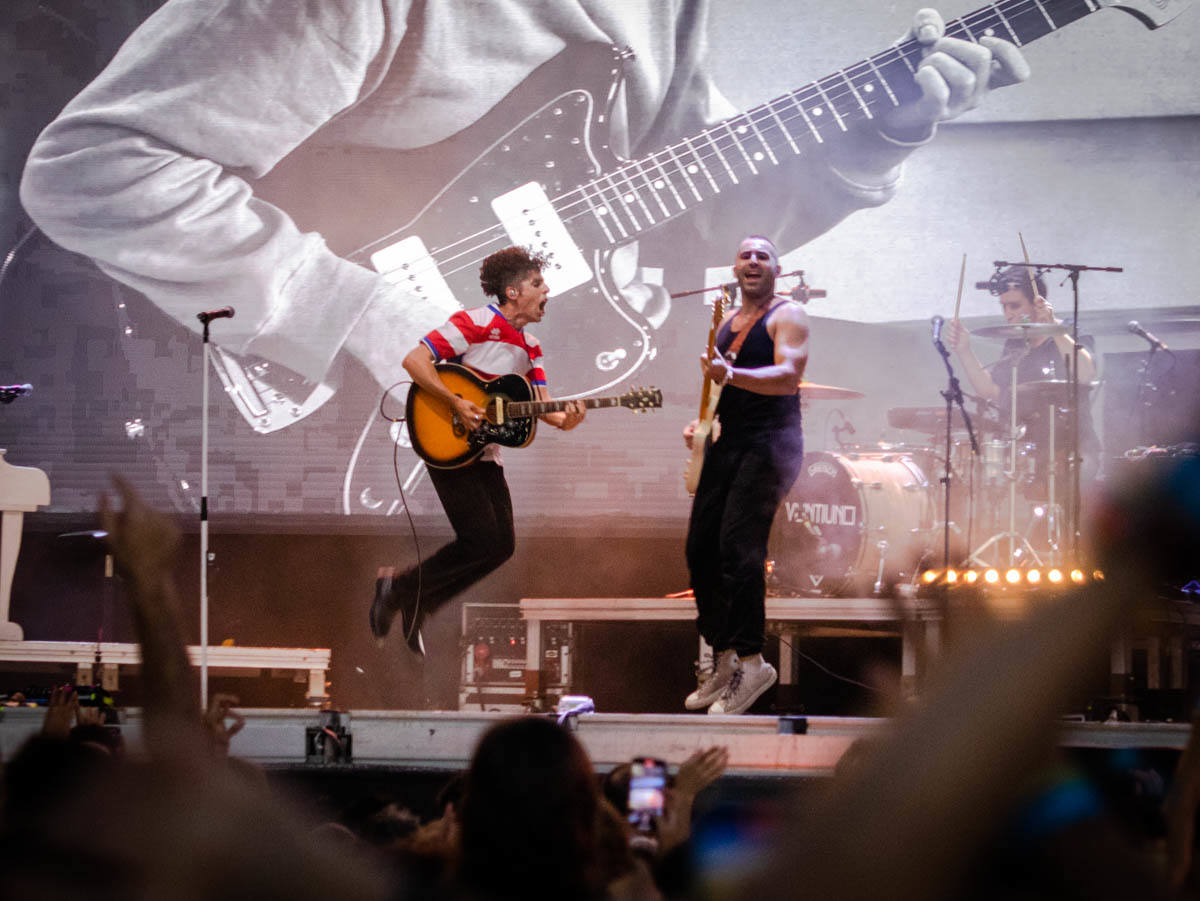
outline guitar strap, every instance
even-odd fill
[[[788,301],[784,300],[765,311],[760,307],[757,312],[743,329],[739,331],[734,340],[729,347],[722,355],[731,362],[735,361],[740,348],[748,336],[749,333],[759,320],[770,314],[775,309]]]

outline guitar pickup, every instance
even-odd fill
[[[530,182],[493,199],[491,203],[492,208],[514,244],[528,247],[546,256],[551,264],[542,273],[553,295],[560,295],[593,279],[593,274],[584,256],[567,231],[553,204],[539,183]]]
[[[336,358],[323,382],[311,382],[281,365],[255,356],[239,357],[215,344],[212,363],[226,393],[247,423],[258,433],[267,434],[285,427],[309,415],[325,403],[336,390],[342,372],[342,361]]]
[[[420,237],[413,235],[371,254],[370,259],[375,268],[385,280],[423,298],[448,311],[463,309],[439,270],[437,263],[428,251]]]

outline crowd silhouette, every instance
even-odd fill
[[[243,722],[232,697],[216,695],[208,711],[200,711],[170,573],[180,534],[172,520],[144,505],[126,481],[115,479],[116,504],[105,499],[99,515],[125,584],[146,670],[142,750],[128,753],[117,730],[66,686],[50,697],[42,729],[5,762],[0,817],[0,896],[16,898],[580,898],[704,898],[748,894],[769,898],[1191,898],[1200,889],[1194,845],[1200,798],[1200,745],[1195,732],[1172,772],[1138,771],[1127,780],[1124,807],[1058,745],[1058,718],[1084,688],[1084,663],[1136,614],[1161,571],[1200,546],[1200,459],[1183,457],[1168,473],[1110,494],[1097,512],[1091,551],[1107,577],[1042,605],[1019,623],[974,623],[931,668],[919,698],[902,704],[877,734],[852,745],[831,777],[779,804],[776,829],[738,840],[754,849],[731,879],[692,836],[698,797],[719,794],[730,754],[720,746],[686,749],[649,834],[632,827],[625,808],[630,778],[627,765],[600,775],[571,726],[533,715],[500,721],[481,736],[467,770],[449,780],[424,823],[401,797],[360,800],[335,821],[319,824],[256,766],[229,756],[230,739]]]

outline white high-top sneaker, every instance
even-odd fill
[[[707,674],[700,686],[686,697],[684,704],[688,710],[699,710],[708,707],[719,698],[739,668],[739,661],[735,651],[728,649],[719,655],[711,672]]]
[[[774,667],[762,659],[760,654],[742,661],[740,666],[729,681],[721,695],[709,708],[709,714],[740,714],[749,708],[777,679],[777,673]]]

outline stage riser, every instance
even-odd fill
[[[676,766],[697,749],[720,745],[730,748],[730,773],[820,776],[829,774],[842,753],[857,739],[874,735],[887,728],[887,720],[867,718],[807,717],[807,734],[779,734],[780,719],[766,716],[714,717],[703,715],[645,715],[595,714],[579,718],[576,732],[598,770],[605,770],[640,755],[657,756]],[[465,767],[480,736],[490,726],[507,718],[505,714],[428,713],[361,710],[340,714],[341,724],[353,738],[353,765],[456,771]],[[306,761],[306,733],[325,724],[322,713],[288,709],[243,709],[247,726],[231,740],[231,755],[266,765],[303,765]],[[1135,748],[1183,750],[1191,727],[1187,724],[1107,723],[1067,723],[1062,726],[1060,745],[1073,748]],[[0,709],[0,758],[8,759],[28,736],[40,730],[45,710],[28,708]],[[142,753],[140,710],[125,710],[121,730],[131,753]]]

